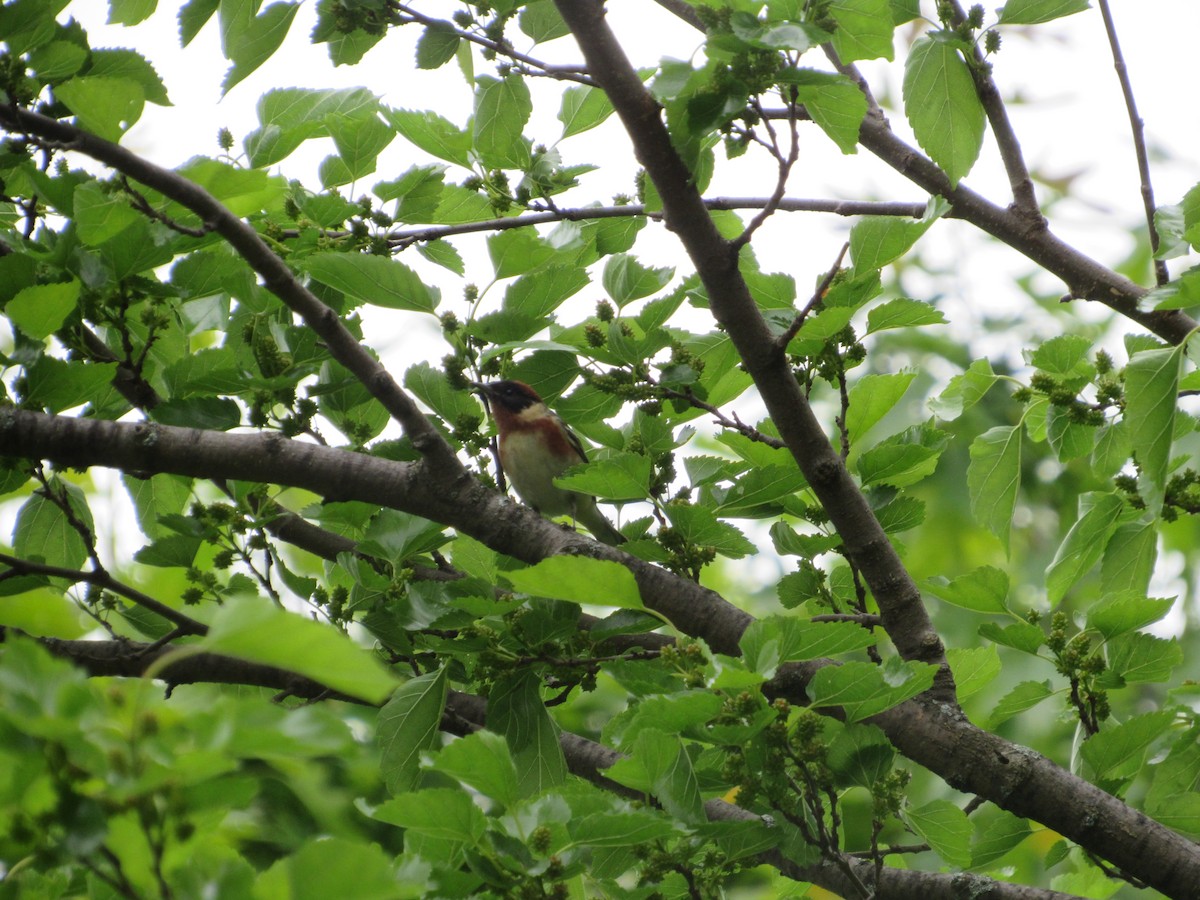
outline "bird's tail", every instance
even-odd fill
[[[581,498],[575,511],[575,517],[578,522],[586,527],[596,539],[610,546],[616,546],[624,542],[625,538],[609,521],[599,510],[594,499],[590,498]]]

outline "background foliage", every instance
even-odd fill
[[[380,87],[273,87],[259,97],[256,126],[171,169],[124,143],[147,105],[171,102],[153,58],[95,44],[66,1],[14,0],[1,7],[0,296],[7,324],[0,482],[14,525],[0,575],[0,897],[790,896],[958,896],[960,872],[986,897],[1190,895],[1200,878],[1194,598],[1197,373],[1188,353],[1200,216],[1198,189],[1155,205],[1145,142],[1134,128],[1147,215],[1110,216],[1104,227],[1136,241],[1127,258],[1093,260],[1053,231],[1073,184],[1029,169],[1005,105],[1005,42],[1110,17],[1106,3],[1010,0],[996,13],[891,0],[661,2],[680,22],[658,66],[635,71],[590,0],[439,4],[322,0],[312,35],[338,67],[393,52],[397,79],[435,72],[470,102],[446,106],[413,90],[401,109]],[[528,381],[596,451],[561,483],[612,503],[628,542],[612,551],[500,498],[488,422],[467,381],[504,377]],[[231,91],[293,40],[298,3],[192,0],[178,10],[182,44],[217,30],[227,65],[195,74]],[[824,153],[852,172],[830,197],[809,194]],[[154,0],[109,0],[109,22],[138,29]],[[877,161],[908,179],[897,198],[871,192]],[[970,190],[977,165],[1005,173],[995,197]],[[1014,275],[996,279],[994,238]]]

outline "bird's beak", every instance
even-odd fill
[[[469,383],[473,392],[484,394],[488,393],[489,386],[485,383],[481,382],[471,381]]]

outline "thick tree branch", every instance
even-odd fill
[[[343,324],[337,314],[303,286],[291,270],[250,225],[235,216],[203,188],[176,173],[153,164],[125,148],[69,124],[10,104],[0,104],[0,126],[11,132],[22,133],[43,144],[82,153],[161,193],[196,214],[207,227],[221,235],[262,279],[265,287],[305,321],[323,340],[332,356],[354,374],[403,427],[415,446],[440,470],[449,473],[464,471],[455,454],[408,395],[382,366]]]
[[[556,0],[560,13],[576,37],[592,75],[608,95],[630,138],[636,156],[653,180],[663,201],[665,225],[677,234],[705,286],[714,316],[729,334],[782,437],[845,543],[846,552],[863,574],[880,607],[885,629],[904,657],[941,664],[942,672],[935,690],[950,703],[955,698],[941,643],[921,602],[919,592],[837,452],[832,448],[760,313],[738,268],[736,249],[718,233],[687,168],[674,149],[658,108],[606,23],[602,4],[593,0]]]
[[[560,553],[592,556],[621,563],[632,571],[644,602],[689,634],[701,637],[717,652],[737,654],[739,638],[752,618],[706,588],[558,525],[483,485],[465,472],[447,475],[433,470],[428,461],[401,463],[288,439],[278,435],[244,435],[150,424],[133,424],[55,416],[9,408],[0,410],[0,454],[52,460],[77,467],[100,465],[135,473],[162,472],[206,478],[229,478],[306,488],[330,500],[357,500],[402,510],[455,528],[497,550],[529,563]]]

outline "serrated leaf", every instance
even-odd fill
[[[969,172],[978,157],[982,145],[985,117],[971,75],[955,41],[942,32],[916,39],[906,60],[903,91],[905,113],[920,145],[945,172],[953,186]]]
[[[1013,426],[998,426],[977,437],[971,444],[967,481],[973,516],[982,524],[999,537],[1006,551],[1009,547],[1009,536],[1020,482],[1021,428]]]
[[[1149,598],[1135,592],[1127,592],[1107,598],[1089,609],[1087,618],[1088,626],[1100,632],[1106,639],[1145,627],[1162,619],[1168,613],[1175,602],[1174,598]]]
[[[856,446],[858,440],[896,405],[911,385],[916,376],[916,372],[902,372],[891,374],[869,374],[862,377],[849,391],[849,408],[846,414],[845,423],[851,446]]]
[[[949,210],[949,204],[939,196],[930,199],[924,217],[915,221],[893,216],[867,216],[862,218],[852,227],[849,244],[855,272],[859,274],[879,269],[903,256],[928,230],[934,222]]]
[[[939,576],[922,582],[922,588],[948,603],[977,612],[1002,614],[1007,613],[1006,599],[1009,589],[1009,580],[1006,572],[991,566],[982,566],[949,582]]]
[[[207,652],[224,654],[296,672],[344,693],[375,703],[381,702],[396,687],[396,678],[378,659],[332,627],[280,609],[268,602],[240,597],[237,602],[227,602],[216,611],[209,632],[198,645]]]
[[[643,609],[640,593],[632,573],[619,563],[576,556],[555,556],[544,559],[533,566],[508,572],[506,576],[516,590],[533,595],[581,603],[589,603],[633,609]]]
[[[1090,767],[1094,780],[1100,780],[1125,763],[1142,757],[1150,745],[1167,733],[1175,717],[1174,710],[1162,710],[1133,717],[1121,724],[1104,730],[1094,735],[1083,744],[1081,756]]]
[[[648,456],[631,453],[621,453],[571,469],[567,474],[554,479],[554,485],[610,501],[628,501],[648,499],[653,462]]]
[[[936,397],[929,400],[928,405],[931,412],[940,418],[948,420],[956,419],[979,402],[999,378],[993,371],[990,363],[986,358],[973,361],[966,371],[953,377],[945,389]]]
[[[768,617],[754,621],[746,630],[739,643],[746,664],[751,670],[770,678],[779,665],[789,662],[822,658],[867,647],[876,642],[872,632],[854,623],[840,622],[807,622],[794,617]]]
[[[530,158],[530,148],[521,134],[532,110],[530,93],[523,76],[512,74],[501,80],[488,76],[479,76],[475,98],[473,129],[474,146],[485,166],[504,169],[519,169],[527,166]]]
[[[1117,526],[1119,518],[1125,509],[1125,503],[1121,496],[1113,493],[1099,494],[1084,494],[1080,499],[1081,515],[1068,532],[1046,572],[1047,599],[1052,605],[1056,605],[1073,585],[1099,560],[1110,537]]]
[[[957,691],[957,695],[960,702],[973,695],[995,680],[1002,670],[998,651],[994,645],[979,648],[951,648],[947,650],[947,659],[953,673]]]
[[[519,790],[522,796],[530,796],[562,783],[567,775],[566,763],[559,742],[559,730],[540,698],[538,676],[531,670],[527,669],[515,674],[498,678],[489,695],[488,712],[488,727],[503,735],[508,745],[517,773]]]
[[[1175,422],[1178,385],[1183,349],[1181,345],[1174,348],[1144,351],[1133,354],[1125,372],[1125,416],[1133,449],[1141,471],[1139,483],[1143,498],[1152,512],[1160,508],[1165,489]]]
[[[999,23],[1006,25],[1029,25],[1038,24],[1079,12],[1090,8],[1089,0],[1009,0],[999,11]]]
[[[947,800],[935,800],[917,809],[907,809],[904,814],[905,821],[947,862],[956,867],[966,867],[971,860],[970,845],[972,828],[964,812]]]
[[[440,300],[440,290],[427,286],[414,271],[405,265],[385,257],[361,254],[326,251],[313,254],[302,261],[303,269],[313,278],[359,301],[388,308],[424,312],[432,312]]]
[[[1017,684],[996,704],[987,722],[987,729],[993,730],[1012,717],[1040,703],[1054,694],[1049,681],[1038,682],[1027,681]]]
[[[400,686],[379,712],[376,728],[381,754],[381,772],[390,792],[397,793],[407,791],[416,785],[419,774],[420,754],[434,748],[439,742],[439,730],[447,694],[447,680],[445,668],[410,679]]]
[[[890,300],[870,310],[868,316],[867,335],[884,330],[935,324],[945,324],[947,320],[943,312],[930,304],[923,301],[902,297]]]
[[[486,817],[468,792],[452,788],[429,788],[421,791],[400,793],[372,809],[372,818],[403,828],[415,835],[424,835],[443,841],[460,842],[472,845],[482,837],[487,828]]]
[[[810,683],[809,692],[813,707],[843,707],[848,721],[857,721],[879,713],[919,694],[931,687],[937,667],[929,664],[910,662],[897,663],[896,673],[887,673],[871,663],[852,662],[837,666],[828,666],[819,670]]]

